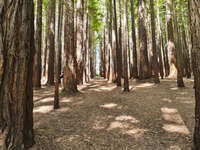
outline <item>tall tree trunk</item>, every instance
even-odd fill
[[[128,68],[127,55],[128,41],[127,37],[128,31],[128,27],[126,15],[127,11],[128,11],[127,0],[125,0],[124,7],[126,11],[126,12],[123,12],[123,16],[124,14],[123,19],[123,43],[124,59],[124,92],[129,92],[129,83],[128,72]]]
[[[120,53],[118,39],[118,34],[117,29],[118,31],[117,24],[117,19],[116,4],[116,0],[114,0],[114,17],[115,31],[116,46],[116,54],[117,68],[117,86],[121,86],[121,55],[120,57],[121,54]]]
[[[49,5],[48,10],[47,23],[48,21],[47,27],[48,25],[48,35],[47,33],[48,38],[47,43],[49,52],[48,59],[48,75],[47,84],[50,85],[54,85],[54,65],[55,49],[55,0],[51,0],[48,5]]]
[[[112,82],[113,80],[114,66],[113,59],[113,55],[112,50],[113,46],[112,41],[113,43],[113,38],[112,34],[113,28],[112,29],[113,25],[113,11],[112,4],[112,0],[109,0],[109,25],[108,23],[109,29],[109,41],[108,45],[109,55],[109,81]]]
[[[46,72],[47,58],[47,49],[48,51],[47,44],[47,31],[45,31],[45,37],[44,50],[44,56],[43,67],[42,71],[43,69],[43,77],[46,77]],[[46,23],[47,25],[47,22]]]
[[[37,88],[40,88],[41,86],[41,74],[42,70],[41,63],[41,53],[42,37],[42,0],[36,0],[36,9],[37,13],[36,17],[36,21],[35,38],[35,50],[34,63],[33,82],[33,86]]]
[[[83,29],[84,13],[84,0],[78,0],[77,3],[77,40],[76,38],[77,45],[76,49],[77,59],[77,82],[79,83],[83,83]]]
[[[65,17],[65,24],[64,39],[65,43],[64,48],[65,53],[64,73],[64,91],[68,93],[74,93],[78,92],[77,86],[76,75],[76,67],[75,46],[74,42],[75,38],[74,29],[74,0],[70,0],[68,1],[64,1],[66,2]]]
[[[158,42],[157,46],[159,58],[159,70],[161,78],[162,80],[164,76],[163,61],[164,58],[164,65],[165,63],[165,56],[163,52],[163,59],[162,56],[162,48],[163,50],[162,43],[161,26],[160,11],[159,4],[159,0],[156,1],[157,5],[157,17],[158,31]]]
[[[185,24],[184,13],[185,13],[183,8],[181,8],[181,17],[182,21],[181,25],[182,29],[182,40],[183,44],[184,56],[184,65],[186,73],[187,78],[191,78],[191,71],[190,58],[189,51],[189,47],[187,43],[186,33],[185,29],[186,30]],[[182,6],[183,5],[183,1],[180,1],[180,5]]]
[[[199,20],[200,20],[200,1],[194,0],[190,0],[189,3],[189,8],[190,12],[189,14],[191,18],[190,27],[191,32],[192,50],[192,63],[194,76],[195,92],[195,123],[193,144],[194,144],[193,150],[200,150],[200,110],[200,41],[200,26],[199,22],[196,21]]]
[[[138,6],[139,6],[139,36],[140,53],[140,65],[139,78],[142,79],[146,79],[150,77],[149,69],[149,65],[147,49],[147,36],[145,22],[145,0],[138,0],[139,4]]]
[[[130,0],[131,4],[131,19],[132,35],[133,51],[133,55],[132,53],[133,60],[132,73],[131,77],[136,78],[138,78],[138,74],[137,63],[137,50],[136,45],[137,47],[136,42],[136,38],[135,23],[135,15],[134,11],[135,13],[134,4],[135,6],[134,0]]]
[[[61,48],[62,40],[61,42],[62,30],[62,25],[63,9],[63,0],[59,0],[58,9],[58,22],[57,26],[58,28],[57,33],[58,31],[57,36],[57,40],[56,44],[58,45],[57,48],[57,54],[56,58],[57,56],[56,63],[56,67],[55,71],[56,69],[55,85],[54,103],[54,109],[58,109],[59,107],[59,85],[60,81],[61,65]]]
[[[175,54],[177,65],[176,63],[177,67],[177,83],[178,87],[184,87],[183,76],[183,57],[182,52],[181,41],[179,33],[180,33],[178,27],[177,17],[175,13],[174,12],[175,26],[174,24],[175,30],[175,32],[177,36],[176,44],[175,48],[176,46],[176,56]]]
[[[120,67],[121,77],[123,77],[123,64],[122,66],[123,62],[122,59],[123,61],[122,56],[123,56],[122,53],[123,46],[122,43],[122,7],[121,9],[122,5],[121,7],[121,1],[119,1],[119,13],[120,11],[119,18],[119,57]]]
[[[17,1],[5,0],[0,2],[0,22],[1,26],[0,31],[0,50],[3,55],[3,60],[2,75],[0,83],[0,133],[3,138],[3,150],[26,150],[34,144],[33,123],[33,86],[32,82],[33,72],[34,41],[34,5],[32,0],[25,0]]]
[[[170,72],[171,76],[172,76],[177,73],[177,83],[178,87],[184,87],[183,78],[182,79],[182,74],[180,66],[180,61],[178,59],[180,59],[180,55],[179,54],[178,49],[175,48],[174,32],[172,20],[172,7],[171,0],[167,0],[166,8],[167,18],[167,25],[168,41],[168,50],[170,53]],[[179,62],[176,61],[178,60]],[[179,55],[179,58],[178,57]]]
[[[150,0],[151,10],[151,24],[152,40],[153,58],[152,62],[153,60],[153,67],[152,65],[153,69],[153,73],[154,72],[153,76],[154,80],[154,83],[160,83],[158,73],[158,60],[156,46],[156,42],[155,35],[156,37],[155,32],[155,24],[154,9],[154,1],[152,0]]]
[[[103,64],[103,71],[104,79],[106,79],[106,38],[105,31],[106,33],[105,29],[105,25],[104,27],[104,32],[103,37],[104,35],[103,39],[104,37],[104,53],[103,51],[104,57],[103,55],[104,60],[102,61],[104,61]]]

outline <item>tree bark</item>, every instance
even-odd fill
[[[84,13],[83,15],[84,11],[84,0],[78,0],[77,3],[77,40],[76,38],[77,44],[76,50],[77,58],[77,82],[79,83],[83,83],[83,24],[84,18],[83,20]]]
[[[33,82],[33,86],[37,88],[40,88],[41,86],[41,75],[42,71],[41,62],[41,53],[42,37],[42,0],[36,0],[36,9],[37,13],[36,17],[36,21],[35,38],[35,50],[34,63]]]
[[[145,0],[141,0],[137,1],[139,2],[139,32],[139,37],[140,53],[140,65],[139,78],[141,79],[145,79],[150,78],[149,67],[148,55],[147,50],[147,36],[145,22]]]
[[[64,62],[65,60],[64,69],[64,88],[63,90],[68,93],[74,93],[78,92],[77,86],[76,73],[76,59],[75,55],[76,55],[74,40],[75,40],[74,27],[74,0],[70,0],[68,1],[64,1],[66,2],[65,17],[65,28],[64,39],[65,43],[64,47],[65,55]]]
[[[56,58],[57,56],[56,63],[56,67],[55,71],[56,69],[55,85],[54,101],[54,109],[58,109],[59,107],[59,86],[60,80],[61,60],[61,38],[62,32],[61,34],[62,29],[62,25],[63,9],[63,0],[59,0],[58,9],[58,25],[57,23],[58,28],[57,33],[58,31],[57,36],[57,41],[56,43],[58,44],[57,49],[57,54]]]
[[[55,0],[51,0],[48,5],[49,5],[48,10],[47,23],[48,21],[47,27],[48,25],[47,35],[48,37],[47,42],[47,46],[49,51],[48,60],[48,75],[47,84],[50,85],[54,85],[54,65],[55,49]]]
[[[128,32],[128,28],[126,15],[127,12],[123,12],[123,30],[124,28],[123,35],[123,43],[124,59],[124,92],[129,92],[129,83],[128,72],[128,68],[127,55],[128,41],[127,36]],[[124,7],[126,11],[128,11],[127,0],[125,0],[125,2]]]
[[[158,84],[156,83],[160,83],[159,77],[158,74],[158,60],[156,46],[156,42],[155,35],[156,37],[155,32],[155,24],[154,9],[154,1],[152,0],[150,0],[151,10],[151,23],[152,39],[153,58],[152,62],[153,60],[153,67],[152,65],[153,69],[153,71],[154,75],[153,73],[154,83]]]
[[[133,51],[133,55],[132,53],[133,60],[132,73],[131,77],[136,78],[138,78],[138,74],[137,61],[137,51],[136,38],[135,23],[135,12],[134,14],[135,10],[134,7],[135,3],[134,5],[134,0],[130,0],[131,4],[131,19],[132,35]]]
[[[118,38],[118,34],[117,29],[118,31],[117,23],[117,19],[116,4],[116,0],[114,0],[114,17],[115,31],[116,46],[116,54],[117,68],[117,86],[121,86],[121,59],[119,47]]]
[[[192,48],[191,53],[192,51],[192,64],[194,76],[195,92],[195,125],[193,137],[193,150],[200,150],[200,41],[200,35],[199,37],[200,29],[200,25],[198,21],[196,20],[200,20],[200,1],[194,0],[188,1],[189,3],[189,7],[191,20],[190,25],[191,36]]]
[[[32,82],[33,72],[34,41],[34,5],[32,0],[24,0],[18,1],[4,0],[0,2],[0,22],[1,26],[0,33],[0,50],[3,54],[3,58],[2,77],[0,83],[0,133],[3,138],[3,150],[26,150],[34,144],[33,121],[33,86]]]

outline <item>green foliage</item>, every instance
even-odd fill
[[[100,0],[90,0],[89,3],[89,13],[91,20],[92,29],[98,33],[99,33],[100,30],[102,25],[103,25],[102,20],[103,20],[103,16],[102,5],[101,6],[102,1]]]

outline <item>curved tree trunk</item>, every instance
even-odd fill
[[[1,26],[0,33],[0,50],[3,54],[3,58],[2,77],[0,83],[0,129],[3,139],[3,150],[26,150],[34,144],[33,123],[33,88],[32,81],[33,67],[34,45],[34,13],[33,11],[34,5],[32,0],[25,0],[17,1],[5,0],[0,2],[0,22]]]

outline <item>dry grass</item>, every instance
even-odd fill
[[[54,91],[53,87],[44,88],[40,90],[35,91],[35,95],[34,120],[34,124],[37,147],[42,150],[181,150],[189,150],[191,146],[192,136],[192,130],[194,126],[194,101],[193,80],[185,80],[186,88],[180,89],[176,88],[176,81],[171,79],[166,79],[161,81],[161,84],[155,85],[150,81],[137,81],[133,80],[130,84],[132,90],[128,93],[123,93],[121,88],[115,86],[115,84],[109,83],[102,79],[96,79],[85,85],[79,87],[80,93],[73,96],[68,96],[64,94],[61,94],[61,101],[60,99],[61,108],[55,111],[53,109],[53,95]]]

